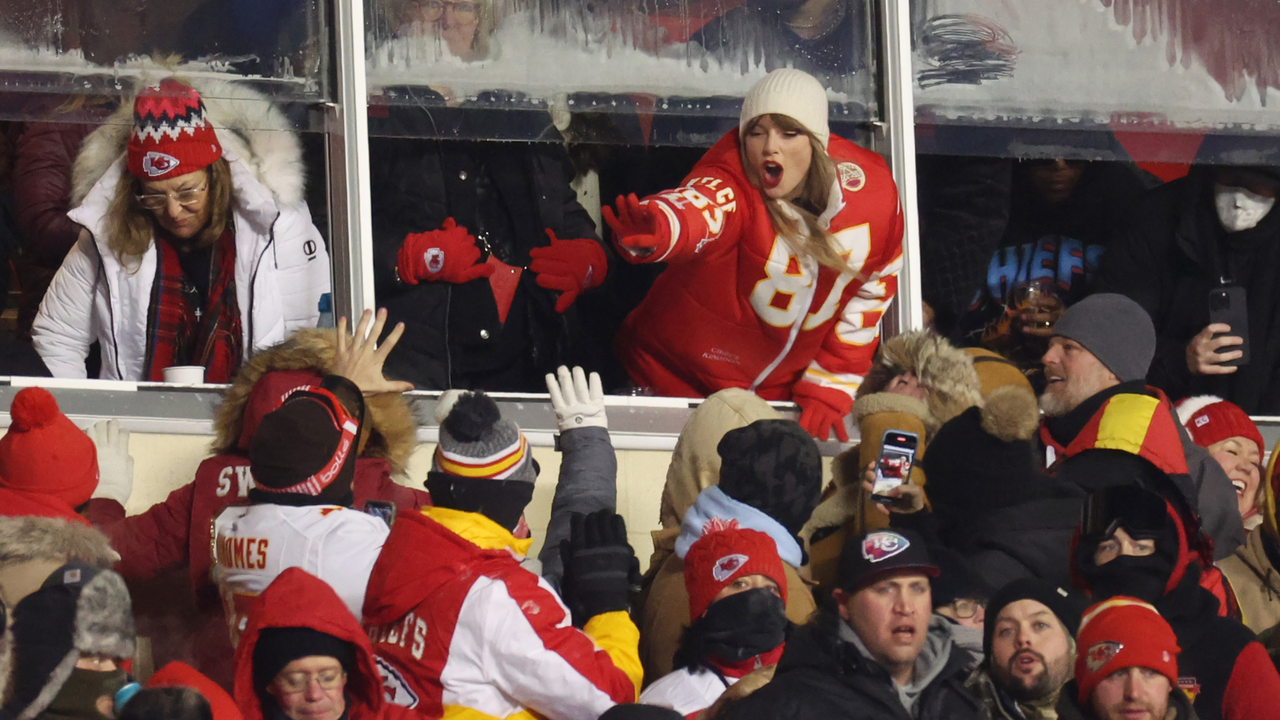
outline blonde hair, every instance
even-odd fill
[[[801,131],[809,139],[812,150],[812,159],[807,173],[800,186],[800,193],[791,200],[765,198],[765,204],[773,227],[796,254],[814,258],[823,266],[840,273],[855,271],[841,256],[838,244],[833,234],[817,220],[827,208],[832,184],[836,178],[835,166],[821,142],[799,122],[785,115],[767,115],[779,129],[785,131]],[[748,179],[755,188],[761,189],[761,181],[755,167],[747,159],[745,137],[767,116],[761,115],[749,121],[745,126],[741,135],[744,141],[740,142],[740,159]],[[799,216],[799,220],[790,217],[784,209],[784,205]]]
[[[122,264],[129,265],[128,260],[142,256],[150,247],[159,227],[153,213],[142,206],[136,198],[142,191],[140,179],[125,171],[118,182],[105,219],[106,243]],[[207,246],[216,241],[227,227],[231,212],[232,181],[229,165],[224,158],[220,158],[205,169],[208,184],[207,201],[210,205],[210,221],[193,240],[197,246]]]

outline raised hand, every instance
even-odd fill
[[[661,211],[654,205],[642,205],[635,194],[620,196],[616,199],[617,212],[605,204],[602,208],[602,216],[613,231],[615,242],[625,254],[644,257],[669,244],[670,240],[663,228],[664,222],[659,216]]]
[[[404,284],[415,285],[422,281],[436,281],[452,283],[463,283],[492,275],[496,267],[489,264],[476,264],[482,253],[465,227],[459,226],[452,217],[446,219],[440,230],[408,234],[398,252],[396,273]]]
[[[332,373],[346,378],[354,383],[366,397],[386,393],[406,392],[413,389],[413,383],[387,380],[383,374],[383,366],[386,358],[399,340],[404,330],[404,323],[397,323],[380,347],[377,342],[386,322],[387,312],[384,307],[375,314],[370,310],[365,310],[356,329],[354,337],[349,334],[347,317],[340,317],[337,326],[337,346]]]

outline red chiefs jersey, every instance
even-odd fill
[[[640,261],[669,263],[640,306],[629,315],[615,341],[619,358],[634,381],[662,395],[702,397],[728,387],[748,388],[767,400],[791,400],[793,385],[803,380],[854,395],[878,345],[880,319],[896,292],[902,253],[903,220],[897,188],[882,157],[833,135],[828,150],[838,174],[825,217],[852,271],[841,274],[795,254],[772,226],[762,193],[748,182],[741,165],[737,129],[726,134],[696,165],[681,187],[645,198],[644,203],[659,206],[668,225],[670,244]]]

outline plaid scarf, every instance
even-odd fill
[[[235,243],[233,234],[229,228],[212,247],[211,272],[208,294],[202,309],[198,292],[181,267],[178,251],[166,233],[158,233],[155,247],[158,254],[156,279],[153,286],[148,316],[149,345],[146,362],[146,375],[150,381],[162,381],[164,368],[177,365],[199,365],[206,368],[205,378],[208,383],[228,383],[239,368],[242,356],[242,337],[240,313],[236,297],[235,273]]]

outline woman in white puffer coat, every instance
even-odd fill
[[[316,326],[321,297],[330,291],[330,260],[303,198],[304,178],[300,143],[282,114],[257,92],[227,83],[201,84],[201,92],[171,77],[141,91],[137,99],[86,139],[73,171],[73,210],[67,215],[85,229],[52,281],[33,326],[33,345],[55,377],[84,378],[90,345],[100,343],[103,379],[161,380],[165,366],[204,365],[208,382],[226,382],[252,353],[283,341],[294,329]]]

